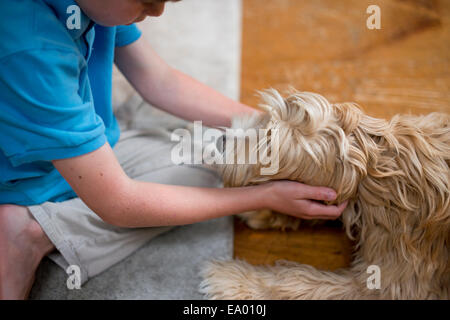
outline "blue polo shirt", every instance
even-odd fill
[[[72,0],[21,0],[7,1],[1,0],[0,6],[0,204],[5,203],[25,205],[33,205],[48,201],[57,202],[77,197],[70,186],[53,166],[51,160],[74,157],[96,150],[107,142],[113,147],[119,138],[120,130],[112,111],[111,94],[114,47],[129,45],[142,35],[135,25],[112,27],[104,27],[97,25],[81,12],[79,28],[70,30],[67,23],[75,12],[68,7],[77,3]]]

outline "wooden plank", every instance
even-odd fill
[[[257,0],[243,0],[243,36],[241,100],[245,103],[255,106],[259,103],[254,91],[272,87],[283,91],[291,85],[299,90],[318,92],[333,102],[353,101],[359,103],[368,114],[378,117],[389,118],[398,113],[424,114],[435,111],[450,112],[450,0],[380,0],[376,2],[381,8],[382,30],[369,30],[366,26],[366,8],[373,2],[369,0],[316,0],[312,1],[282,0],[261,1]],[[302,227],[299,231],[252,231],[239,222],[235,222],[235,256],[255,264],[271,263],[278,259],[286,259],[310,264],[317,267],[330,270],[348,265],[351,258],[352,245],[339,226]]]

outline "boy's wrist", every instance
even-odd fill
[[[254,186],[257,195],[256,204],[256,208],[253,208],[253,210],[271,209],[273,207],[273,203],[274,185],[272,182],[268,182],[263,184]]]

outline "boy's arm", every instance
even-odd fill
[[[179,71],[172,68],[162,59],[156,53],[145,39],[142,37],[130,45],[116,48],[115,55],[115,63],[128,80],[146,101],[159,108],[187,120],[201,120],[208,126],[230,126],[232,117],[238,114],[255,112],[255,109],[233,100]]]
[[[247,211],[268,208],[306,219],[319,218],[333,219],[338,217],[346,205],[338,206],[327,206],[305,199],[328,200],[335,197],[334,191],[328,188],[312,187],[294,182],[275,182],[262,185],[228,189],[189,187],[157,184],[137,181],[129,178],[122,169],[108,143],[102,147],[85,155],[67,159],[53,160],[53,164],[87,206],[106,222],[121,227],[141,227],[179,225],[192,223]],[[329,195],[330,191],[333,195],[330,199]]]

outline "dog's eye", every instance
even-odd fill
[[[216,140],[216,148],[220,153],[224,153],[226,144],[226,134],[224,133],[223,135]]]

